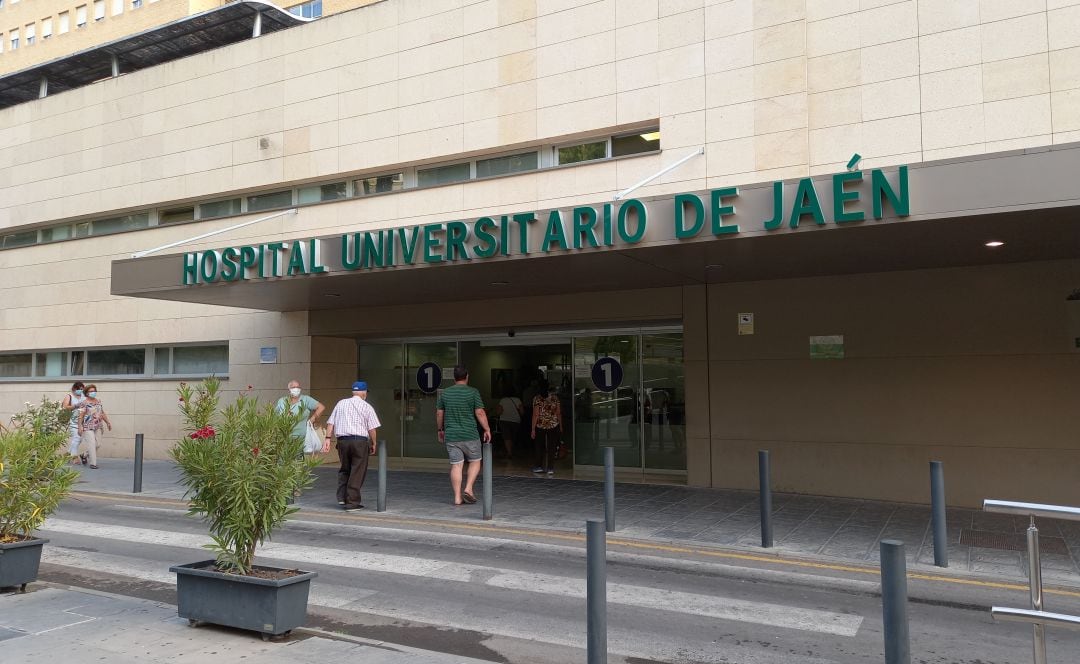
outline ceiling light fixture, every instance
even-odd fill
[[[506,281],[494,281],[490,282],[491,287],[492,286],[505,286],[510,285],[510,282]]]
[[[330,298],[337,298],[341,296],[339,293],[327,293],[323,296]]]
[[[994,241],[989,241],[985,243],[985,246],[989,248],[997,248],[1005,245],[1003,241],[992,240]]]
[[[646,141],[655,141],[659,140],[660,136],[660,132],[658,131],[649,132],[640,134],[640,138]]]

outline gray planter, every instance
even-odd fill
[[[49,540],[41,538],[34,538],[23,542],[5,543],[0,543],[0,588],[19,586],[21,591],[25,592],[26,584],[37,579],[43,545]]]
[[[169,567],[177,576],[177,599],[179,617],[188,619],[190,624],[209,623],[259,632],[266,641],[269,637],[287,633],[305,622],[311,580],[318,575],[314,572],[305,572],[285,579],[275,580],[226,574],[212,570],[214,560]]]

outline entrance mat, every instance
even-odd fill
[[[1021,534],[1004,533],[969,529],[961,529],[959,544],[975,547],[1011,551],[1027,551],[1027,533]],[[1068,556],[1069,552],[1064,538],[1043,536],[1039,536],[1039,548],[1041,553],[1050,553]]]

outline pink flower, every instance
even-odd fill
[[[261,450],[257,447],[252,449],[252,454],[257,457],[260,451]]]

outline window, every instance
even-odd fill
[[[41,234],[41,242],[49,242],[67,239],[71,238],[71,226],[58,226],[56,227],[42,229]]]
[[[29,24],[25,26],[25,42],[27,46],[31,45],[35,42],[36,36],[36,24]]]
[[[237,198],[200,204],[199,206],[200,218],[211,218],[241,214],[241,200]]]
[[[94,18],[95,22],[103,20],[105,17],[105,4],[104,0],[94,0],[93,5]]]
[[[82,222],[75,225],[75,238],[84,238],[90,236],[91,222]]]
[[[317,18],[322,16],[322,0],[311,0],[305,3],[288,8],[288,11],[294,15],[306,18]]]
[[[338,200],[346,198],[347,194],[345,182],[338,182],[329,184],[311,186],[298,189],[297,203],[302,204]]]
[[[137,9],[141,7],[142,5],[142,0],[132,0],[132,9]]]
[[[538,169],[538,153],[534,152],[480,160],[476,161],[476,176],[479,178],[533,170]]]
[[[55,352],[37,353],[35,365],[35,376],[40,377],[58,377],[64,375],[66,353],[62,351]]]
[[[87,374],[92,376],[125,375],[137,375],[145,373],[145,348],[130,348],[128,349],[102,350],[93,350],[87,351]]]
[[[32,365],[32,354],[26,353],[24,354],[0,354],[0,378],[11,378],[30,377]]]
[[[63,34],[69,32],[70,26],[70,16],[68,11],[64,11],[59,13],[58,18],[58,33]]]
[[[194,220],[194,207],[188,207],[169,210],[164,210],[159,213],[159,224],[165,224],[189,221]]]
[[[227,344],[216,344],[212,345],[163,347],[155,348],[153,374],[158,375],[216,375],[227,374],[229,369],[229,353]]]
[[[0,53],[4,52],[3,51],[4,37],[3,33],[0,33]]]
[[[0,237],[0,247],[5,249],[30,245],[37,243],[37,230],[29,230],[6,235]]]
[[[616,136],[612,138],[612,157],[617,157],[626,155],[660,150],[660,134],[659,130],[651,130],[651,131],[620,136]]]
[[[418,187],[423,187],[432,186],[469,180],[471,171],[471,165],[468,161],[463,163],[454,164],[419,170],[417,171],[418,183]]]
[[[247,197],[247,206],[248,212],[260,211],[265,210],[286,207],[292,205],[292,190],[282,190],[284,191],[270,192]]]
[[[76,7],[76,29],[81,28],[85,26],[87,21],[87,10],[86,5]]]
[[[52,35],[53,29],[53,21],[52,17],[47,17],[41,20],[42,26],[42,39],[45,40],[49,39]]]
[[[605,158],[607,155],[607,146],[606,141],[594,142],[576,145],[557,148],[557,164],[561,165],[581,162]]]
[[[354,181],[354,194],[360,196],[400,190],[404,188],[404,173],[396,173],[387,175],[377,176],[360,179]]]
[[[124,10],[124,0],[113,0],[111,13],[114,16],[122,14]]]
[[[105,219],[99,219],[92,222],[91,231],[91,235],[101,235],[145,228],[149,227],[149,213],[134,214]]]
[[[10,50],[14,51],[18,48],[19,44],[19,33],[18,29],[10,31]]]

